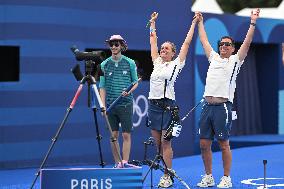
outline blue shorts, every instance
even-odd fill
[[[114,106],[110,113],[108,113],[108,118],[112,131],[119,131],[119,123],[121,123],[121,126],[122,132],[131,133],[133,129],[133,118],[132,120],[133,114],[133,104],[131,103],[128,104],[123,106]]]
[[[214,140],[214,136],[217,140],[228,140],[230,135],[232,118],[232,114],[231,110],[232,108],[232,103],[230,102],[223,103],[217,104],[209,104],[206,102],[203,107],[202,110],[200,117],[199,124],[199,133],[198,133],[201,139],[209,139]]]
[[[176,102],[174,100],[168,99],[166,98],[165,100],[161,99],[151,99],[149,100],[148,117],[148,126],[153,130],[161,131],[161,129],[162,127],[162,130],[166,130],[168,128],[172,118],[171,112],[169,108],[165,108],[167,107],[171,107],[176,106]]]

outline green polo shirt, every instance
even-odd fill
[[[106,92],[106,103],[108,106],[116,99],[121,95],[124,90],[128,88],[131,84],[138,82],[137,70],[135,62],[131,59],[123,55],[122,55],[120,61],[116,62],[110,57],[101,63],[101,69],[104,74],[103,76],[100,76],[100,80],[99,87],[101,88],[105,88]],[[125,97],[124,97],[118,102],[117,106],[126,105],[133,102],[133,95],[131,94]]]

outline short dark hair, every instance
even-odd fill
[[[224,36],[222,37],[221,37],[220,41],[222,41],[224,39],[230,39],[233,47],[235,47],[235,43],[234,39],[230,36]]]

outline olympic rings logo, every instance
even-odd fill
[[[133,127],[138,127],[140,125],[143,118],[147,113],[148,111],[148,102],[147,98],[143,95],[139,95],[136,99],[133,99],[133,115],[137,114],[136,115],[138,116],[138,120],[135,122],[134,120],[133,123]],[[139,104],[140,100],[141,100],[144,106],[141,107],[145,107],[144,108],[143,112],[140,105],[139,107]]]
[[[263,187],[264,189],[263,184],[260,184],[256,183],[256,181],[263,180],[265,179],[263,178],[259,178],[255,179],[249,179],[241,181],[242,184],[252,185],[254,186],[258,186],[257,189],[263,189]],[[266,187],[265,188],[276,187],[280,187],[284,186],[284,183],[281,183],[277,184],[266,184]],[[273,180],[277,182],[277,181],[280,182],[278,181],[282,182],[281,181],[283,182],[284,178],[266,178],[266,180]]]

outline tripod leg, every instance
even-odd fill
[[[103,111],[103,116],[105,119],[107,126],[108,129],[110,133],[111,138],[110,136],[111,142],[112,142],[114,147],[115,153],[117,153],[117,158],[118,156],[119,160],[123,166],[122,159],[122,158],[120,154],[118,149],[119,149],[118,143],[117,139],[113,136],[111,127],[106,113],[106,110],[103,104],[101,99],[96,85],[94,84],[91,85],[91,86],[93,90],[94,91],[97,98],[97,100],[100,106],[102,113]]]
[[[104,163],[103,158],[101,146],[100,140],[101,142],[102,137],[99,133],[98,123],[96,113],[97,109],[95,108],[93,108],[94,115],[95,121],[96,132],[97,136],[96,137],[98,144],[99,150],[100,160],[100,164],[102,168],[105,166],[105,161]]]
[[[147,144],[144,144],[144,159],[142,160],[146,160],[147,158]]]
[[[76,102],[82,90],[83,86],[83,84],[80,84],[74,97],[69,107],[59,128],[57,131],[56,135],[52,138],[52,142],[38,170],[35,175],[35,177],[30,188],[31,189],[33,188],[36,182],[36,181],[40,174],[40,170],[42,169],[46,162],[57,140],[61,131],[63,128],[70,113],[75,105]]]
[[[148,174],[151,172],[149,171],[153,171],[151,170],[155,167],[154,166],[156,167],[158,163],[155,162],[158,161],[159,161],[160,157],[160,155],[156,155],[156,156],[153,161],[152,160],[149,168],[147,172],[142,180],[142,183],[144,183]]]
[[[150,185],[151,189],[153,188],[153,170],[151,168],[151,174],[150,172],[151,181],[150,183],[151,187]]]

